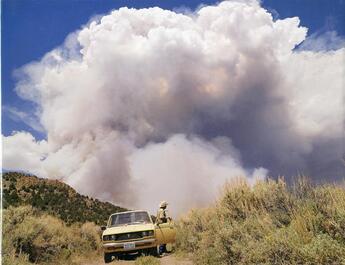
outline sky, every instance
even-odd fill
[[[8,106],[15,107],[24,111],[32,108],[32,104],[20,99],[14,91],[15,82],[14,71],[18,68],[32,61],[40,59],[45,53],[62,44],[68,34],[80,28],[95,16],[108,13],[123,6],[138,8],[158,6],[165,9],[175,10],[187,8],[193,10],[202,5],[214,4],[219,1],[197,1],[193,0],[185,1],[181,0],[163,1],[90,0],[13,0],[3,0],[2,5],[2,77],[2,108]],[[308,27],[308,34],[310,35],[316,32],[321,32],[335,30],[339,36],[345,36],[345,0],[293,0],[285,1],[263,0],[262,5],[273,13],[276,18],[299,16],[302,25]],[[29,131],[38,138],[46,138],[45,133],[33,129],[21,120],[10,115],[7,111],[3,112],[2,130],[4,135],[9,135],[14,131],[24,130]]]
[[[344,157],[344,104],[343,100],[345,37],[344,17],[345,1],[301,0],[279,1],[260,0],[204,1],[154,1],[68,0],[32,1],[2,1],[2,120],[3,168],[7,170],[22,170],[42,177],[62,180],[81,193],[130,208],[154,209],[161,199],[171,202],[173,211],[179,214],[195,206],[204,206],[214,200],[224,184],[242,177],[251,185],[266,178],[283,176],[291,183],[297,175],[307,175],[316,183],[341,182],[345,179]]]

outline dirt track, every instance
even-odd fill
[[[160,262],[161,265],[193,265],[193,263],[191,261],[174,256],[176,255],[171,254],[163,257],[157,258]],[[135,256],[131,257],[130,257],[125,260],[119,260],[109,263],[109,265],[131,265],[135,264]],[[102,259],[101,259],[88,263],[83,264],[85,265],[101,265],[105,264]]]

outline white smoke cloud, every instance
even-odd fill
[[[232,177],[249,176],[248,181],[253,182],[260,179],[264,179],[267,173],[265,169],[257,169],[253,172],[244,171],[240,162],[235,157],[237,156],[225,155],[212,144],[204,141],[198,138],[187,139],[184,135],[175,135],[166,142],[162,143],[149,144],[144,147],[139,149],[130,156],[131,171],[134,177],[135,175],[136,191],[141,196],[137,206],[144,208],[148,207],[153,213],[157,207],[162,197],[171,204],[174,211],[178,213],[185,211],[196,206],[204,205],[216,199],[216,195],[220,191],[223,184]],[[227,152],[237,152],[228,144]]]
[[[44,140],[40,141],[36,141],[33,136],[29,133],[25,132],[16,132],[12,135],[7,137],[3,137],[2,142],[4,149],[2,163],[3,163],[3,167],[9,170],[18,170],[29,171],[35,174],[39,175],[43,175],[45,171],[42,166],[42,161],[45,157],[48,150],[48,143]]]
[[[344,80],[342,77],[344,73],[344,53],[345,49],[340,49],[335,51],[330,51],[322,53],[317,53],[310,51],[305,51],[292,54],[284,64],[284,69],[290,75],[286,75],[286,84],[289,88],[288,91],[290,98],[289,102],[291,115],[294,119],[300,133],[306,135],[311,136],[311,140],[315,136],[321,135],[328,138],[337,137],[343,133],[343,96]]]
[[[206,6],[193,13],[178,13],[157,8],[137,9],[122,8],[114,11],[69,36],[64,45],[46,54],[41,61],[28,64],[17,71],[18,82],[15,90],[21,98],[36,102],[38,117],[47,134],[47,141],[36,142],[28,133],[18,133],[4,138],[4,168],[22,169],[50,178],[61,178],[81,192],[130,207],[153,208],[162,198],[171,201],[173,211],[182,211],[193,205],[202,205],[213,199],[220,185],[231,178],[246,175],[249,181],[271,175],[292,175],[303,171],[319,178],[328,174],[332,178],[340,178],[343,171],[340,167],[342,131],[342,59],[344,48],[333,51],[297,51],[293,49],[306,38],[307,29],[299,25],[299,19],[295,17],[274,21],[271,15],[255,1],[225,1],[215,6]],[[321,163],[316,170],[313,163]]]

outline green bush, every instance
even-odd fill
[[[261,264],[274,264],[279,265],[296,264],[345,264],[345,191],[343,187],[328,185],[314,187],[304,179],[300,179],[290,190],[283,180],[258,182],[252,187],[242,180],[225,187],[224,194],[214,206],[207,209],[194,210],[178,221],[177,238],[177,249],[181,251],[192,253],[195,263],[201,265],[205,264],[223,265],[234,264],[238,265]]]

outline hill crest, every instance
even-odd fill
[[[110,214],[127,210],[122,207],[116,206],[108,202],[103,202],[99,200],[80,194],[67,184],[58,180],[46,179],[40,178],[36,176],[28,174],[16,172],[7,172],[2,174],[3,182],[3,207],[6,208],[10,206],[30,205],[42,211],[60,218],[68,224],[77,223],[82,223],[90,221],[99,224],[105,224]]]

